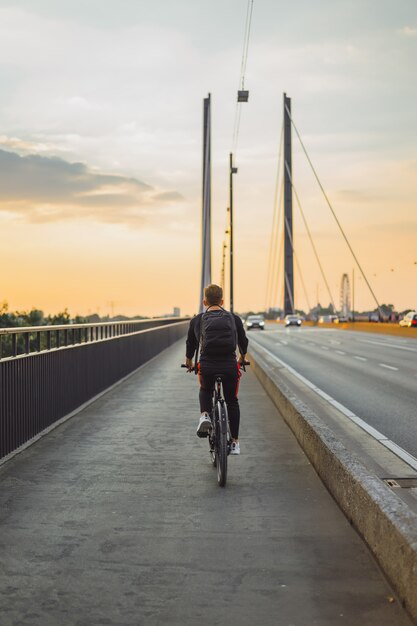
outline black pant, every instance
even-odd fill
[[[237,439],[239,434],[240,412],[239,403],[237,398],[240,376],[240,372],[236,361],[230,362],[212,362],[204,361],[199,363],[199,373],[200,389],[199,396],[201,412],[205,412],[210,413],[212,409],[212,399],[216,376],[221,374],[222,378],[223,391],[228,411],[231,435],[233,439]]]

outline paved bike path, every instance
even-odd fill
[[[185,350],[177,343],[123,383],[0,469],[0,625],[63,626],[127,625],[332,626],[339,624],[357,626],[403,626],[411,624],[397,601],[389,602],[393,593],[369,552],[331,498],[252,372],[244,377],[241,387],[241,457],[230,458],[227,488],[217,487],[215,471],[210,465],[206,442],[196,439],[197,409],[197,378],[178,368]]]

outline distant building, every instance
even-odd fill
[[[173,310],[173,316],[176,317],[180,317],[180,308],[178,307],[174,307]]]

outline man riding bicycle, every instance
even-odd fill
[[[241,318],[223,309],[223,291],[221,287],[212,284],[205,288],[203,301],[206,311],[196,316],[191,320],[186,341],[186,365],[190,370],[194,367],[193,362],[194,355],[200,350],[200,359],[196,366],[199,376],[200,387],[199,396],[201,416],[198,425],[197,436],[206,438],[211,425],[210,414],[212,407],[212,397],[216,376],[221,375],[225,400],[227,405],[232,442],[230,454],[236,455],[240,454],[239,434],[240,412],[238,397],[239,380],[241,375],[240,365],[245,362],[248,343]],[[240,357],[238,362],[236,355],[236,344],[239,348]]]

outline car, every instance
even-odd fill
[[[285,327],[291,326],[295,326],[300,327],[302,323],[302,321],[299,316],[295,315],[287,315],[284,320],[285,323]]]
[[[412,327],[417,328],[417,312],[415,311],[410,311],[401,321],[400,319],[399,325],[402,327],[407,327],[411,328]]]
[[[373,312],[369,314],[369,322],[380,322],[381,318],[380,313],[378,312]]]
[[[336,315],[322,315],[321,317],[320,315],[318,322],[319,324],[330,323],[335,323],[338,318],[338,316]]]
[[[261,330],[265,330],[264,329],[265,324],[263,316],[259,315],[250,315],[246,320],[246,322],[245,322],[247,330],[251,330],[252,329],[257,328]]]

